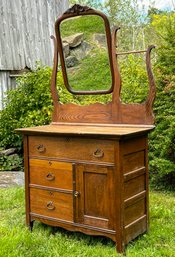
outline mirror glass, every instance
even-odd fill
[[[73,91],[78,91],[82,92],[85,91],[89,92],[95,91],[110,90],[112,84],[111,71],[108,52],[105,27],[104,21],[102,17],[97,15],[86,15],[84,16],[78,16],[66,19],[61,22],[60,27],[60,31],[64,55],[64,58],[69,87]]]

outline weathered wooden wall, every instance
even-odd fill
[[[15,80],[10,78],[10,72],[8,71],[0,71],[0,110],[2,109],[4,105],[3,103],[3,99],[5,96],[6,91],[12,89],[16,87],[16,85]]]
[[[36,61],[40,61],[42,64],[52,66],[53,56],[53,43],[49,36],[54,33],[54,25],[55,21],[68,7],[68,0],[0,0],[0,110],[2,107],[2,99],[6,90],[14,86],[9,76],[10,71],[23,69],[27,67],[31,69],[35,69]]]
[[[54,33],[54,23],[56,19],[68,6],[68,0],[7,0],[0,0],[0,13],[1,17],[0,22],[0,70],[19,70],[26,67],[33,69],[35,66],[37,60],[40,60],[43,64],[52,65],[53,50],[52,43],[50,37],[50,35]]]

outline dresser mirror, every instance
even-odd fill
[[[68,91],[74,94],[88,95],[97,94],[107,94],[113,91],[112,59],[111,46],[111,34],[108,20],[105,15],[93,10],[89,8],[87,11],[71,13],[71,11],[63,15],[62,18],[57,20],[56,25],[56,33],[59,51],[61,65],[65,86],[67,87]]]

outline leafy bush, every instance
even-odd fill
[[[159,185],[163,184],[171,186],[171,185],[175,184],[175,110],[174,106],[175,96],[175,76],[173,75],[165,76],[164,78],[161,74],[161,80],[162,81],[158,80],[157,91],[157,95],[156,100],[154,106],[154,110],[156,118],[156,126],[155,130],[151,133],[150,138],[150,168],[152,181],[155,185]]]
[[[23,160],[22,156],[20,156],[16,154],[15,155],[5,156],[0,156],[0,172],[2,169],[2,171],[6,170],[4,171],[18,170],[22,170],[22,166]]]
[[[27,127],[49,124],[51,120],[52,107],[52,103],[50,89],[51,68],[47,67],[37,67],[36,71],[28,73],[18,79],[17,84],[18,84],[17,89],[12,90],[8,91],[7,96],[5,100],[6,108],[0,112],[0,147],[7,148],[11,146],[18,148],[20,150],[22,146],[21,136],[16,134],[15,130],[16,128]],[[61,97],[60,101],[64,103],[68,101],[69,102],[79,102],[74,97],[65,90],[63,86],[63,82],[61,72],[58,72],[57,79],[57,87],[59,92],[61,92]]]
[[[148,94],[148,79],[146,71],[145,58],[146,57],[141,54],[133,55],[119,56],[118,59],[120,70],[122,84],[121,89],[121,98],[122,102],[127,103],[141,103],[145,101]]]
[[[157,62],[156,68],[157,86],[157,93],[156,100],[154,106],[154,110],[156,118],[156,126],[155,130],[151,133],[150,138],[150,166],[151,176],[152,180],[156,186],[169,186],[173,187],[175,184],[175,108],[174,104],[175,100],[175,50],[175,14],[173,13],[170,15],[154,15],[153,18],[152,25],[155,29],[155,33],[156,33],[159,40],[159,44]]]
[[[50,70],[46,68],[44,73],[42,69],[36,71],[38,72],[27,73],[23,76],[17,80],[18,88],[13,90],[8,91],[7,96],[5,100],[6,108],[0,112],[0,146],[6,148],[12,146],[19,148],[21,148],[21,137],[15,133],[14,129],[21,127],[33,126],[43,124],[47,124],[50,120],[50,115],[52,108],[52,104],[49,90],[48,81],[48,77],[50,74]]]

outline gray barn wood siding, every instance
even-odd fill
[[[52,66],[53,56],[53,43],[49,36],[54,33],[54,25],[55,21],[68,7],[68,0],[0,0],[0,109],[2,109],[2,100],[7,89],[14,87],[14,82],[9,77],[10,71],[23,69],[27,67],[33,70],[36,64],[36,61],[40,61],[42,64]]]
[[[3,100],[5,96],[6,91],[12,89],[16,88],[16,86],[15,79],[10,78],[10,72],[8,71],[0,71],[0,110],[4,108]]]

